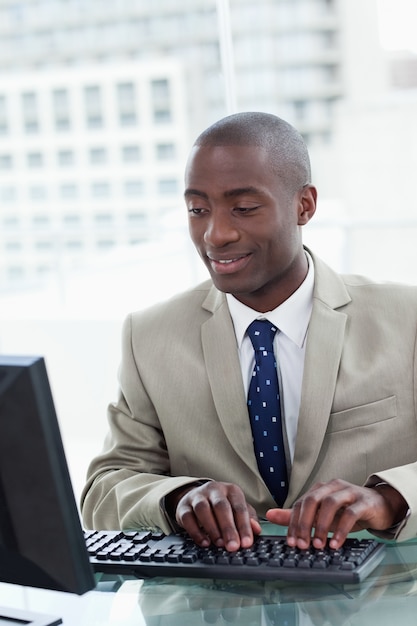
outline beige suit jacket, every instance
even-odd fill
[[[162,505],[164,496],[179,486],[204,478],[239,484],[260,516],[275,505],[259,473],[254,453],[235,336],[225,296],[207,282],[167,302],[129,316],[124,324],[119,400],[109,408],[110,430],[102,453],[91,463],[82,499],[82,511],[86,526],[100,528],[160,527],[167,532],[171,529]],[[357,484],[365,484],[369,476],[378,473],[378,479],[390,483],[402,493],[410,505],[411,515],[399,538],[404,539],[417,536],[417,461],[416,370],[417,288],[390,284],[378,284],[358,276],[341,277],[313,255],[315,270],[314,302],[308,333],[297,438],[286,507],[316,482],[338,477]]]

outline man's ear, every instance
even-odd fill
[[[302,226],[307,224],[313,216],[316,210],[317,196],[317,190],[312,184],[306,184],[300,192],[298,207],[298,225]]]

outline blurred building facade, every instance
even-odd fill
[[[413,87],[413,58],[386,60],[381,54],[378,38],[377,0],[343,0],[162,0],[152,3],[145,0],[0,0],[0,284],[4,290],[41,282],[58,267],[82,267],[92,255],[118,247],[130,247],[156,239],[166,223],[169,229],[182,212],[182,176],[186,155],[193,137],[212,121],[235,110],[266,110],[291,121],[304,135],[312,152],[315,178],[330,214],[344,218],[364,209],[361,197],[352,199],[341,194],[352,174],[346,165],[355,167],[357,146],[349,139],[354,136],[364,144],[359,152],[366,163],[370,142],[366,136],[356,136],[353,125],[377,105],[383,129],[382,109],[392,86]]]
[[[93,253],[119,246],[129,246],[155,239],[162,223],[181,206],[182,173],[186,154],[192,138],[209,123],[228,113],[231,105],[241,110],[273,111],[295,123],[310,143],[327,144],[331,141],[334,105],[345,93],[340,0],[233,0],[229,3],[213,0],[160,0],[154,4],[143,0],[108,2],[101,0],[0,0],[0,236],[1,258],[0,283],[5,289],[41,281],[59,265],[80,267]],[[234,103],[227,102],[227,93],[232,87]]]

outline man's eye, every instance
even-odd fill
[[[193,215],[199,215],[203,213],[204,211],[204,209],[202,208],[194,207],[190,207],[189,209],[188,207],[188,212]]]
[[[243,214],[251,212],[257,209],[259,207],[257,206],[246,207],[242,206],[235,207],[235,212]]]

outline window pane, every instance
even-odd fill
[[[26,132],[31,133],[38,132],[39,128],[38,111],[38,97],[36,93],[32,92],[27,92],[22,94],[22,105],[23,125]]]
[[[11,155],[9,154],[0,154],[0,169],[11,169],[13,165],[13,159]]]
[[[68,166],[73,165],[75,161],[74,156],[74,152],[71,150],[62,150],[58,152],[58,164],[61,166]]]
[[[0,95],[0,134],[2,135],[7,134],[7,133],[9,129],[8,119],[7,100],[6,96],[2,95]]]
[[[103,124],[102,101],[101,88],[98,86],[89,86],[84,89],[86,123],[89,128],[100,128]]]
[[[101,198],[108,197],[110,194],[110,185],[106,182],[96,182],[92,184],[91,191],[92,195],[97,198]]]
[[[156,148],[157,156],[157,160],[171,160],[175,159],[176,155],[176,147],[174,143],[170,143],[162,144],[157,144]]]
[[[53,106],[53,110],[55,125],[56,129],[60,131],[63,130],[69,130],[71,124],[70,120],[71,110],[71,105],[68,91],[65,89],[57,89],[52,92]]]
[[[139,180],[129,180],[131,181],[126,181],[124,187],[126,196],[139,196],[143,194],[144,192],[144,185],[143,181]]]
[[[131,145],[129,146],[123,146],[122,149],[122,160],[125,162],[135,162],[140,161],[141,157],[141,151],[139,146],[135,145]]]
[[[90,162],[94,164],[99,164],[108,162],[107,161],[107,150],[104,148],[92,148],[90,151]]]
[[[171,121],[170,87],[168,79],[159,79],[151,81],[151,88],[153,112],[154,121],[157,123],[167,122]]]
[[[134,83],[122,83],[117,86],[117,95],[119,111],[119,121],[122,126],[128,126],[136,124],[137,120],[136,97],[136,91]]]
[[[29,167],[32,168],[37,168],[42,167],[43,163],[43,156],[41,153],[37,152],[32,152],[34,153],[29,153],[27,156],[27,162]]]

